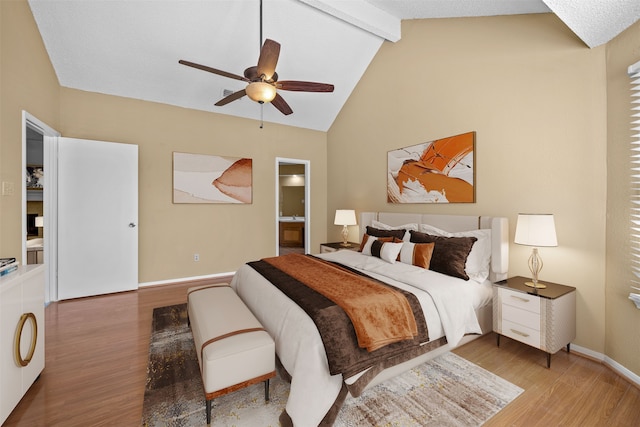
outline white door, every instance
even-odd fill
[[[136,145],[65,138],[60,137],[58,147],[58,300],[138,289],[138,149]]]

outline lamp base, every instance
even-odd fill
[[[341,244],[342,247],[346,247],[349,246],[348,241],[348,230],[347,225],[343,225],[343,228],[341,233],[343,242]]]
[[[543,289],[547,287],[547,285],[539,282],[535,284],[532,282],[525,282],[524,284],[529,287],[535,288],[538,289]]]
[[[345,241],[345,242],[340,243],[340,246],[343,247],[350,247],[351,245],[350,243]]]

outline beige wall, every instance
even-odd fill
[[[237,118],[154,103],[63,88],[61,92],[61,113],[59,130],[64,136],[136,144],[139,148],[139,281],[146,282],[234,271],[245,262],[276,254],[276,203],[275,196],[277,169],[275,157],[311,160],[311,247],[317,247],[326,237],[326,133],[267,123],[261,130],[257,121]],[[253,158],[253,203],[249,205],[226,204],[194,205],[172,204],[172,151]],[[200,254],[200,262],[193,262],[193,253]]]
[[[20,257],[22,241],[21,225],[22,205],[21,189],[22,185],[22,110],[26,110],[51,126],[58,126],[59,87],[57,79],[26,1],[0,1],[0,182],[14,185],[13,195],[0,195],[0,257]]]
[[[559,247],[539,249],[544,262],[541,279],[572,285],[577,288],[577,344],[598,352],[605,350],[605,328],[604,283],[606,180],[606,75],[604,47],[589,49],[552,14],[521,16],[403,21],[402,38],[397,44],[384,43],[329,132],[328,161],[329,195],[328,220],[335,209],[410,211],[437,213],[502,215],[509,218],[512,237],[518,212],[549,212],[555,214]],[[443,205],[391,205],[386,202],[386,151],[468,131],[476,131],[476,203]],[[511,244],[510,275],[528,275],[527,259],[532,248]],[[339,239],[339,229],[328,222],[328,234]]]
[[[630,176],[629,171],[630,139],[630,80],[627,74],[628,66],[640,61],[640,21],[607,45],[608,133],[607,157],[608,173],[606,281],[606,332],[605,353],[610,357],[627,368],[640,375],[640,328],[638,328],[640,312],[628,298],[631,278],[629,251],[629,224]]]

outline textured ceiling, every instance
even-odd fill
[[[259,120],[262,113],[264,121],[324,131],[329,128],[384,40],[397,41],[400,37],[401,19],[411,19],[555,12],[590,48],[605,43],[637,20],[640,15],[640,0],[284,0],[263,0],[263,36],[278,41],[282,46],[276,70],[281,80],[304,80],[335,84],[334,93],[279,92],[293,109],[293,114],[285,117],[271,105],[260,106],[246,97],[221,107],[214,106],[225,89],[235,91],[244,88],[245,83],[177,64],[180,58],[241,75],[246,67],[256,65],[260,47],[260,1],[254,0],[28,0],[60,84],[65,87],[132,98]]]
[[[593,48],[606,43],[637,21],[640,17],[640,0],[543,0],[547,5],[586,45]]]

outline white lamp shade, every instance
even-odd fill
[[[38,227],[44,227],[44,217],[42,216],[37,216],[35,219],[35,226]]]
[[[540,247],[549,247],[558,245],[553,214],[519,214],[518,216],[514,241],[517,244]]]
[[[354,210],[336,210],[334,222],[335,225],[357,225],[356,216]]]

